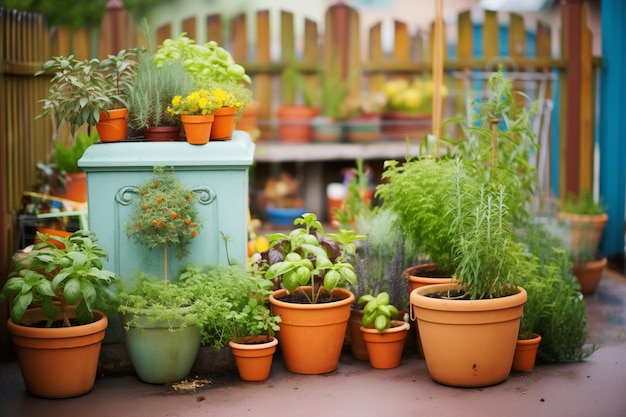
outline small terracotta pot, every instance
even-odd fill
[[[126,139],[128,126],[127,116],[129,111],[126,107],[121,109],[116,109],[108,110],[108,115],[107,112],[100,112],[100,121],[95,125],[101,141],[104,142],[114,142]]]
[[[406,338],[410,327],[409,323],[402,321],[392,320],[390,328],[380,332],[374,328],[359,327],[366,344],[370,363],[373,368],[380,369],[389,369],[398,367],[400,363]]]
[[[310,107],[294,105],[295,106],[280,106],[277,111],[277,116],[279,120],[279,126],[278,131],[280,142],[296,143],[311,142],[313,130],[312,125],[312,119],[318,114],[318,110]]]
[[[291,372],[302,374],[320,374],[332,372],[337,368],[345,336],[352,303],[355,297],[353,293],[345,289],[337,288],[331,292],[340,297],[341,301],[313,304],[300,304],[281,301],[281,298],[287,295],[287,291],[283,289],[275,291],[269,298],[272,314],[281,316],[280,330],[277,334],[286,368]],[[295,291],[310,291],[310,287],[300,287]]]
[[[214,114],[209,115],[181,115],[181,120],[183,124],[187,142],[196,145],[203,145],[209,142],[211,135],[212,126],[214,119]]]
[[[271,371],[271,366],[278,341],[275,337],[256,336],[254,337],[246,337],[240,342],[229,341],[229,345],[235,358],[240,378],[245,381],[255,382],[267,380]]]
[[[218,108],[214,113],[214,119],[211,131],[210,140],[225,141],[231,140],[235,125],[234,118],[237,110],[233,107]]]
[[[517,340],[515,352],[512,365],[512,369],[516,371],[529,371],[533,369],[535,364],[537,352],[541,340],[541,336],[537,334],[533,334],[533,338],[529,339],[519,339]]]
[[[607,264],[607,258],[605,257],[598,260],[588,262],[581,266],[578,262],[575,262],[573,266],[573,273],[576,277],[580,286],[580,290],[583,295],[591,295],[595,293],[602,277],[603,272]]]
[[[170,126],[157,126],[143,129],[144,135],[144,139],[152,141],[175,141],[179,140],[180,134],[180,125],[174,125]]]

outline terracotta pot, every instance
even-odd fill
[[[114,142],[126,139],[128,126],[127,118],[128,112],[128,108],[124,108],[120,109],[114,109],[107,112],[100,112],[100,121],[95,125],[101,141],[104,142]]]
[[[214,114],[209,115],[181,115],[181,121],[182,121],[187,142],[196,145],[202,145],[209,142],[211,135],[212,126],[214,119]]]
[[[360,329],[362,320],[364,314],[363,310],[351,309],[348,325],[348,332],[350,339],[351,352],[354,358],[361,361],[367,361],[369,358],[366,344]]]
[[[380,332],[374,328],[366,328],[361,326],[360,330],[367,347],[370,364],[373,368],[380,369],[389,369],[398,367],[400,363],[406,338],[410,327],[409,323],[402,321],[392,320],[390,328]]]
[[[597,253],[598,247],[603,234],[604,229],[608,220],[608,215],[604,213],[596,215],[584,215],[560,212],[557,215],[558,220],[567,224],[570,226],[570,234],[571,245],[570,249],[575,253],[577,253],[584,249],[585,251],[593,254]]]
[[[431,121],[432,117],[431,113],[410,113],[402,111],[386,111],[382,113],[382,136],[387,139],[398,140],[404,140],[408,137],[410,139],[423,139],[430,129]]]
[[[428,263],[424,264],[421,264],[410,267],[403,271],[403,277],[409,281],[409,296],[413,290],[427,285],[442,284],[453,282],[451,277],[432,277],[440,273],[440,272],[435,263]],[[417,338],[419,353],[420,357],[424,359],[424,354],[418,326],[414,324],[415,331]],[[411,321],[415,321],[415,318],[411,316]]]
[[[64,230],[60,230],[48,228],[38,228],[37,231],[41,233],[47,234],[52,236],[56,236],[65,238],[71,235],[73,233]],[[66,247],[62,243],[54,239],[46,239],[55,246],[60,249],[64,249]],[[34,239],[34,244],[42,243],[43,239],[42,241],[37,234]]]
[[[245,337],[242,342],[229,341],[229,345],[235,358],[239,375],[242,380],[252,382],[268,380],[271,371],[271,367],[278,340],[273,337],[268,338],[264,336]]]
[[[428,370],[432,379],[444,385],[463,387],[481,387],[497,384],[504,381],[510,373],[519,330],[520,320],[528,293],[522,288],[518,286],[518,293],[510,296],[483,300],[455,300],[427,297],[426,294],[459,289],[456,283],[424,286],[413,291],[410,297],[411,306],[418,325]]]
[[[67,398],[82,395],[90,391],[94,386],[101,345],[108,323],[106,315],[100,311],[94,310],[94,322],[88,324],[62,328],[45,328],[31,327],[15,324],[10,319],[6,322],[8,330],[12,335],[18,359],[27,391],[36,396],[48,398]],[[28,324],[47,319],[38,307],[26,310],[21,322]],[[75,307],[67,307],[71,312]]]
[[[70,173],[66,174],[66,179],[67,181],[63,190],[54,188],[49,192],[54,196],[77,202],[87,202],[87,181],[86,172],[78,172],[74,173]]]
[[[144,137],[146,140],[155,141],[175,141],[179,140],[180,136],[180,125],[174,125],[170,126],[157,126],[143,129]]]
[[[321,374],[331,372],[337,368],[347,328],[351,305],[354,299],[354,294],[345,289],[337,288],[331,293],[343,298],[339,301],[330,303],[310,304],[301,304],[289,303],[281,300],[287,293],[286,289],[277,290],[270,297],[272,314],[281,316],[280,330],[277,334],[286,368],[292,372],[302,374]],[[310,291],[310,287],[301,287],[298,291]]]
[[[280,141],[291,143],[297,143],[310,142],[312,137],[312,120],[318,113],[317,109],[304,106],[294,105],[292,106],[282,106],[278,108],[277,115],[279,122],[278,132]]]
[[[512,365],[512,369],[516,371],[528,371],[533,369],[535,364],[537,352],[541,339],[540,335],[534,333],[532,339],[518,339],[516,345],[515,352]]]
[[[219,108],[214,113],[214,119],[210,137],[211,140],[224,141],[231,140],[235,124],[234,120],[236,112],[236,108]]]
[[[257,127],[257,122],[260,105],[260,102],[255,100],[247,106],[244,110],[242,115],[240,119],[236,122],[235,129],[245,131],[250,134],[253,141],[257,139],[260,133]]]
[[[574,262],[573,269],[573,273],[576,277],[579,283],[581,293],[585,295],[591,295],[595,293],[602,277],[603,272],[607,264],[607,259],[605,256],[604,258],[590,262],[585,263],[582,267],[578,262]]]
[[[381,136],[381,116],[378,114],[365,114],[348,118],[347,123],[347,140],[350,142],[370,142],[380,140]]]

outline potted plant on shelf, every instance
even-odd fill
[[[170,281],[167,272],[168,247],[175,248],[180,259],[184,259],[189,251],[189,246],[203,226],[195,204],[195,194],[182,186],[170,168],[155,167],[153,177],[133,190],[137,195],[131,219],[126,224],[126,233],[130,239],[151,249],[159,247],[163,250],[163,278],[159,279],[138,272],[134,282],[119,286],[119,311],[125,331],[126,343],[132,363],[140,379],[152,383],[167,383],[184,378],[190,372],[200,347],[202,327],[200,305],[194,301],[202,294],[202,288],[194,281],[185,279],[186,274]]]
[[[387,97],[383,92],[373,91],[366,91],[357,96],[347,96],[343,104],[343,111],[346,115],[346,120],[347,140],[351,142],[369,142],[379,140],[381,135],[382,112],[386,105],[387,101]]]
[[[237,63],[229,52],[214,41],[210,41],[202,45],[197,44],[183,33],[178,38],[165,40],[158,48],[154,58],[157,68],[173,60],[181,60],[185,71],[190,74],[194,81],[197,89],[202,89],[212,91],[221,90],[229,95],[224,100],[231,96],[230,103],[225,102],[215,110],[215,123],[218,127],[212,131],[210,139],[215,140],[227,140],[231,138],[235,123],[240,119],[246,106],[252,102],[252,92],[249,87],[251,80],[244,67]],[[222,129],[220,125],[224,125],[225,133]]]
[[[345,113],[343,112],[342,105],[348,92],[349,81],[340,77],[338,68],[331,67],[319,72],[320,87],[317,99],[319,106],[319,114],[314,117],[313,122],[313,138],[319,142],[337,142],[341,141],[343,137]]]
[[[103,142],[124,140],[127,134],[127,93],[135,74],[137,49],[120,50],[117,55],[110,55],[102,61],[97,59],[79,60],[72,55],[55,57],[45,63],[40,71],[36,72],[35,77],[51,71],[55,72],[50,81],[49,97],[43,100],[42,112],[37,118],[52,114],[57,128],[65,123],[69,124],[72,137],[77,129],[87,123],[89,135],[93,126],[97,127],[100,138]]]
[[[408,138],[413,139],[426,134],[430,125],[433,87],[433,81],[427,77],[419,76],[410,81],[406,76],[388,80],[383,86],[383,91],[387,96],[386,107],[382,114],[382,133],[386,138],[404,140]],[[448,95],[444,84],[442,96]]]
[[[17,262],[2,291],[0,298],[9,300],[12,315],[7,322],[8,331],[12,334],[27,391],[36,396],[51,398],[64,398],[78,396],[89,392],[94,386],[101,344],[108,324],[107,315],[96,307],[107,309],[115,304],[115,292],[109,287],[118,282],[117,274],[103,269],[102,262],[109,255],[98,245],[95,233],[81,230],[65,238],[40,235],[41,243],[36,244],[28,254]]]
[[[171,104],[168,108],[169,113],[176,116],[180,116],[188,143],[200,145],[208,143],[213,136],[213,131],[219,129],[215,124],[215,118],[218,110],[224,108],[236,109],[242,104],[236,101],[232,94],[219,88],[212,90],[201,89],[190,93],[186,97],[176,96],[172,99]],[[227,124],[226,128],[227,132],[222,131],[218,134],[221,140],[229,140],[234,127],[234,122]]]
[[[363,316],[360,329],[366,344],[370,363],[373,368],[382,369],[390,369],[399,366],[404,348],[404,344],[410,327],[408,322],[398,319],[399,313],[397,308],[391,304],[389,294],[385,292],[381,292],[377,296],[369,295],[364,295],[360,297],[358,301],[360,304],[365,303]]]
[[[278,120],[278,137],[279,141],[289,143],[306,143],[311,141],[313,133],[313,119],[319,114],[319,109],[314,106],[314,101],[311,89],[304,77],[299,71],[296,61],[292,60],[285,67],[281,75],[281,99],[280,104],[276,110],[276,116]]]
[[[341,230],[335,234],[326,234],[315,214],[306,213],[293,222],[297,227],[288,234],[276,233],[268,236],[270,248],[262,253],[256,265],[260,273],[266,278],[275,282],[277,288],[270,297],[272,313],[282,318],[278,337],[287,369],[292,372],[304,374],[320,374],[334,371],[338,363],[346,331],[351,304],[354,299],[353,293],[343,287],[348,282],[354,285],[357,277],[349,260],[356,250],[355,241],[365,238],[351,230]]]
[[[598,256],[598,247],[605,227],[608,220],[608,216],[602,203],[594,201],[592,193],[583,188],[578,196],[569,194],[560,206],[557,217],[569,232],[569,236],[564,243],[569,249],[573,262],[573,271],[578,280],[581,287],[581,292],[585,295],[591,295],[595,293],[607,263],[607,258]]]
[[[180,118],[167,111],[168,107],[175,96],[185,96],[194,90],[194,82],[190,75],[184,71],[182,61],[167,61],[157,68],[154,62],[154,55],[146,51],[140,54],[135,78],[133,84],[128,93],[129,125],[132,129],[142,132],[144,137],[148,140],[178,140],[180,135]]]

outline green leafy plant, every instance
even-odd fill
[[[242,104],[237,111],[236,119],[240,118],[246,104],[252,101],[252,91],[247,87],[251,82],[251,78],[246,72],[244,67],[237,63],[229,52],[214,41],[210,41],[202,45],[187,37],[186,33],[182,33],[177,39],[166,39],[157,49],[154,59],[155,64],[158,68],[170,61],[182,60],[184,69],[189,73],[194,80],[197,89],[206,89],[213,90],[218,87],[232,94],[237,102]]]
[[[564,200],[559,206],[559,210],[566,213],[576,214],[593,215],[601,214],[605,212],[606,208],[600,199],[600,201],[595,201],[593,194],[587,188],[582,188],[578,195],[569,193]]]
[[[535,134],[532,130],[531,117],[536,113],[538,103],[535,101],[526,106],[521,105],[529,102],[529,98],[522,92],[513,90],[513,81],[500,69],[492,74],[489,79],[490,99],[485,101],[474,99],[472,103],[472,110],[467,118],[451,118],[446,123],[460,123],[465,133],[464,138],[441,138],[449,147],[449,156],[462,158],[466,164],[469,174],[495,189],[505,185],[507,191],[506,204],[515,224],[524,224],[531,218],[528,210],[538,189],[535,168],[529,163],[530,155],[539,149]]]
[[[359,304],[366,303],[363,309],[364,313],[362,320],[362,327],[369,327],[373,325],[380,332],[381,332],[391,327],[391,320],[398,318],[399,314],[398,309],[390,303],[389,293],[382,292],[375,296],[367,294],[359,297]]]
[[[103,269],[102,259],[109,259],[106,251],[97,244],[97,238],[93,232],[80,230],[65,238],[38,233],[41,240],[26,257],[18,261],[3,289],[1,295],[2,300],[9,299],[11,303],[11,319],[18,324],[26,310],[31,305],[40,306],[47,319],[46,327],[51,327],[60,313],[63,327],[72,327],[67,311],[67,307],[76,305],[76,318],[79,324],[89,323],[93,321],[93,310],[97,304],[112,305],[117,301],[116,294],[110,287],[120,280],[114,272]],[[53,242],[58,243],[59,248]]]
[[[101,61],[97,59],[79,60],[72,55],[55,57],[45,63],[40,71],[35,72],[35,76],[40,76],[48,72],[53,72],[48,98],[42,100],[43,104],[42,111],[36,118],[41,118],[51,114],[58,128],[65,123],[69,124],[72,137],[78,127],[87,124],[89,135],[92,127],[100,120],[100,112],[127,106],[126,95],[135,74],[137,49],[120,50],[117,55],[110,55],[105,59]]]
[[[72,173],[83,172],[82,168],[78,166],[78,161],[83,155],[87,148],[98,141],[100,139],[95,131],[91,135],[84,133],[76,135],[70,144],[67,147],[62,141],[58,140],[55,143],[53,158],[55,163],[55,171],[61,174],[66,173]]]
[[[266,279],[275,280],[276,285],[282,284],[290,293],[300,286],[312,286],[310,297],[306,294],[309,302],[313,304],[318,302],[323,289],[329,292],[335,288],[343,286],[348,282],[354,285],[358,281],[353,266],[348,260],[356,251],[355,241],[362,240],[365,236],[356,234],[353,230],[342,229],[335,233],[326,234],[316,215],[312,213],[306,213],[294,220],[294,225],[303,227],[296,228],[288,234],[276,233],[268,235],[269,243],[269,249],[262,253],[257,265]]]
[[[132,87],[128,92],[129,124],[133,129],[140,129],[158,126],[176,125],[180,123],[179,119],[167,111],[172,99],[177,95],[186,95],[195,89],[194,81],[189,74],[184,71],[182,61],[178,60],[166,61],[158,69],[154,63],[154,55],[148,52],[143,52],[139,57],[137,72]]]
[[[428,257],[443,271],[452,274],[456,268],[454,241],[450,235],[451,221],[451,201],[449,197],[454,191],[453,179],[455,172],[455,160],[447,158],[438,159],[428,155],[408,159],[403,163],[393,160],[385,161],[382,177],[384,182],[377,186],[376,197],[382,199],[384,207],[394,213],[396,217],[395,227],[403,231],[407,240],[416,251]]]
[[[539,347],[538,356],[541,360],[548,362],[578,362],[586,359],[598,349],[597,345],[587,345],[587,311],[579,290],[579,285],[572,273],[572,263],[569,255],[557,237],[553,235],[545,225],[538,223],[531,223],[520,237],[537,265],[533,273],[524,275],[521,285],[527,290],[528,296],[520,326],[520,338],[536,332],[542,336],[542,341]]]

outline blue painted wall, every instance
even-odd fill
[[[600,250],[605,255],[609,256],[624,255],[624,226],[626,175],[626,127],[624,123],[626,119],[626,54],[626,3],[622,0],[603,0],[601,6],[602,60],[600,96],[599,129],[599,142],[601,149],[600,172],[600,192],[608,209],[609,220],[604,235]]]

